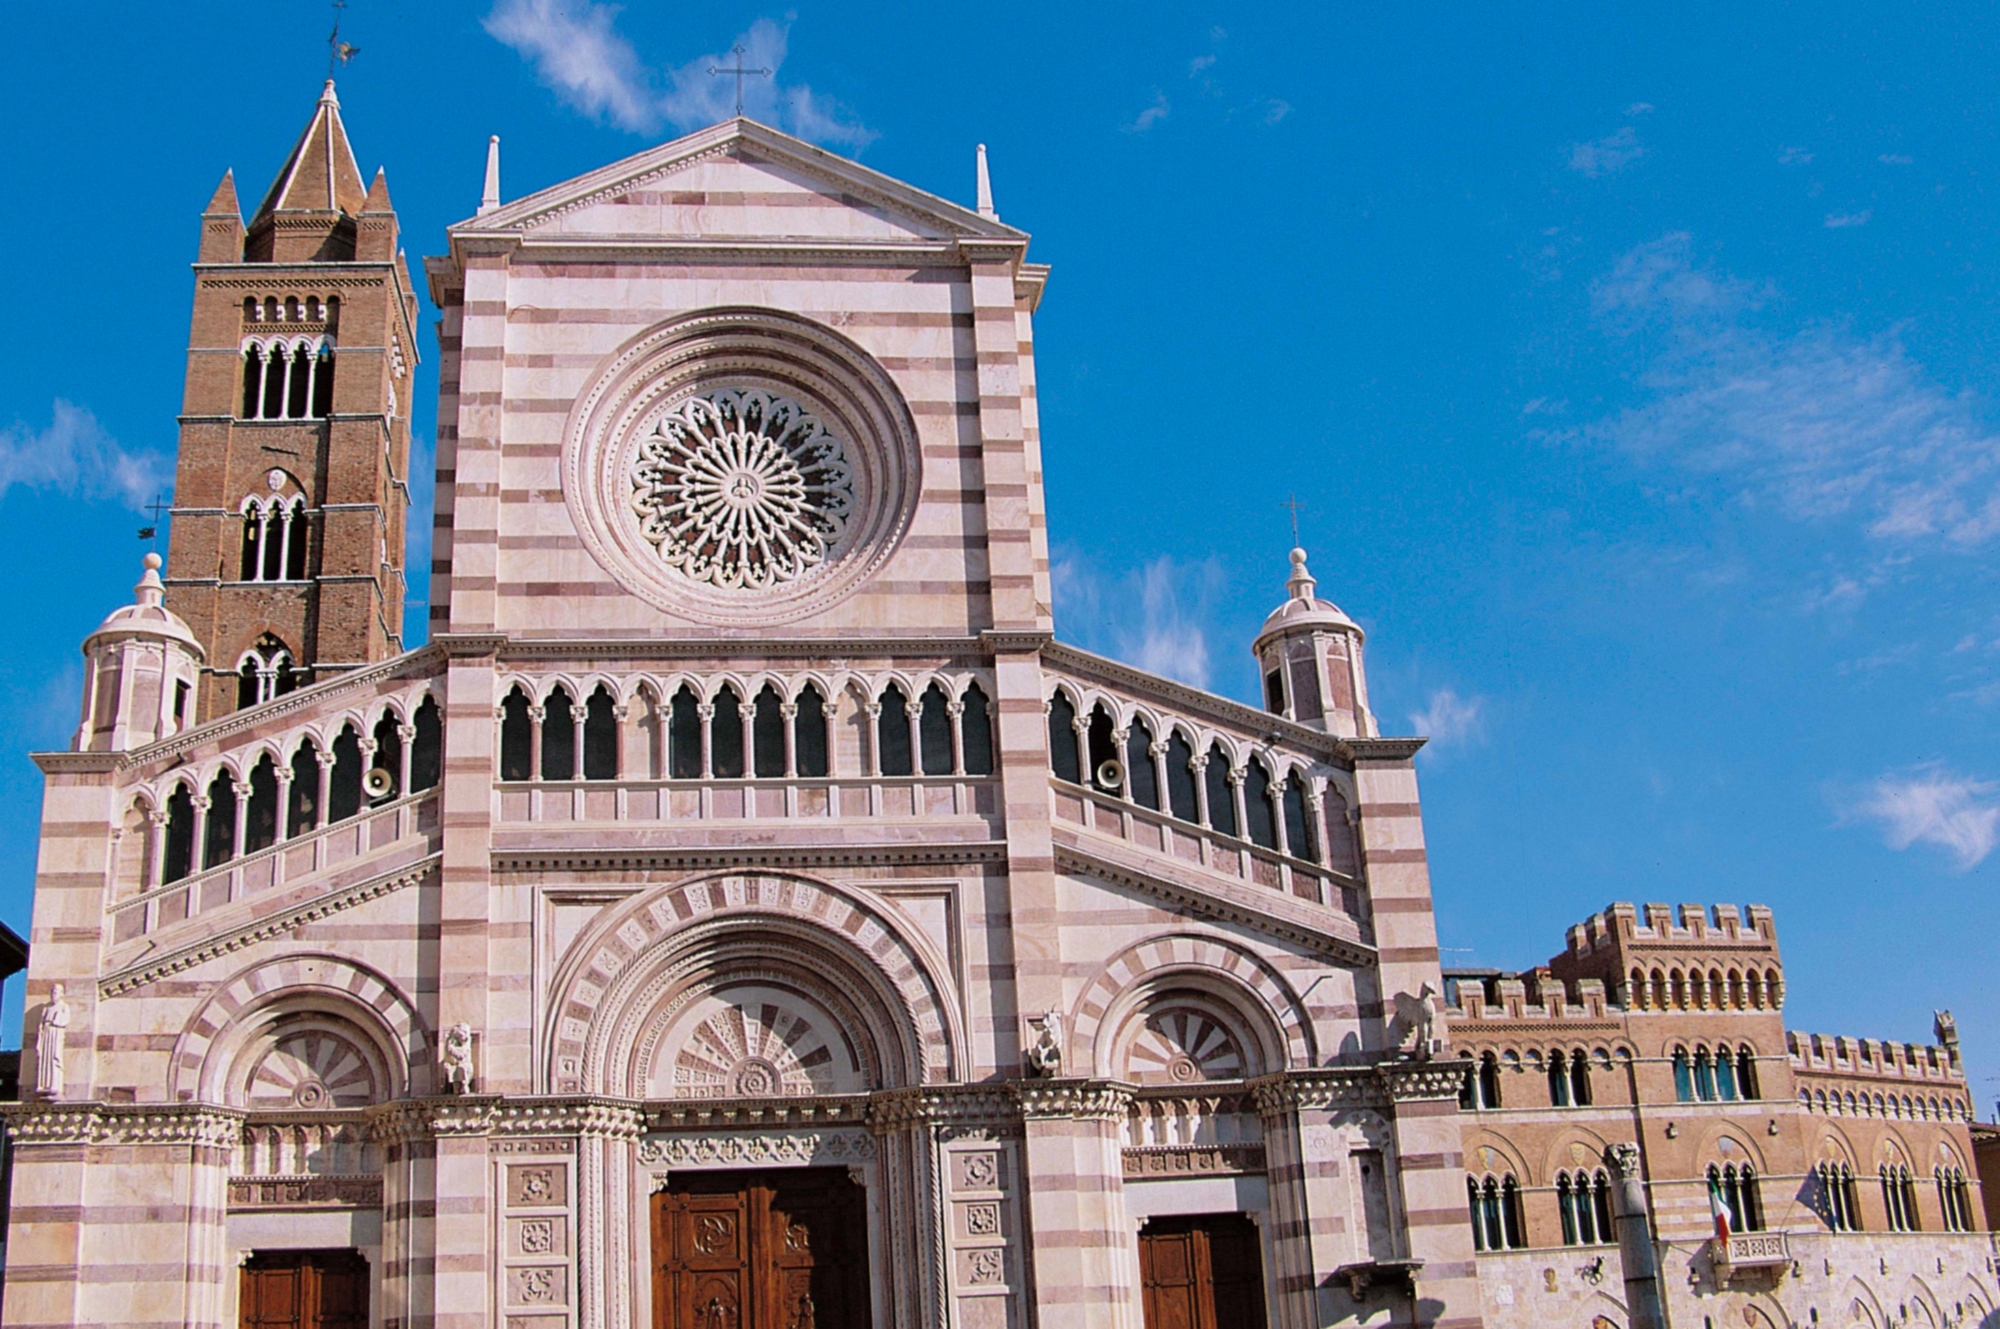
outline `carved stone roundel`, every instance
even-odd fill
[[[753,390],[722,389],[683,401],[661,420],[635,450],[631,467],[631,503],[644,537],[664,563],[696,581],[726,589],[762,589],[796,579],[822,564],[842,539],[855,504],[854,475],[843,443],[814,415],[792,399]]]

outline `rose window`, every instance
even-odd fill
[[[793,582],[825,563],[844,535],[855,508],[854,474],[841,440],[796,401],[753,390],[721,390],[681,402],[637,446],[630,468],[631,502],[643,536],[663,562],[696,581],[727,589],[760,589]]]

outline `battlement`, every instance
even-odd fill
[[[1519,973],[1506,973],[1496,970],[1466,970],[1446,971],[1445,1015],[1448,1023],[1456,1025],[1488,1020],[1538,1021],[1553,1024],[1564,1022],[1600,1022],[1623,1017],[1624,1010],[1613,1003],[1604,983],[1596,978],[1580,979],[1571,984],[1557,978],[1547,967]]]
[[[1568,955],[1586,955],[1621,943],[1666,945],[1678,948],[1749,943],[1776,948],[1774,915],[1768,907],[1753,904],[1741,911],[1733,904],[1706,905],[1689,903],[1672,906],[1662,903],[1648,903],[1641,908],[1621,901],[1567,930]]]
[[[1964,1071],[1952,1047],[1801,1033],[1787,1031],[1787,1048],[1796,1072],[1887,1081],[1965,1085]]]

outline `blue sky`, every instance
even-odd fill
[[[1557,950],[1565,927],[1614,899],[1761,902],[1777,909],[1795,1029],[1927,1040],[1934,1006],[1957,1011],[1981,1103],[2000,1091],[2000,999],[1988,977],[2000,832],[2000,432],[1995,17],[1989,6],[1680,6],[1127,6],[799,6],[352,0],[343,35],[361,48],[339,86],[363,170],[385,164],[413,264],[476,206],[487,135],[502,135],[505,197],[557,182],[727,113],[729,86],[704,72],[737,41],[776,77],[749,82],[750,111],[918,185],[970,203],[974,143],[988,143],[999,210],[1055,269],[1037,327],[1048,487],[1064,637],[1253,700],[1249,639],[1282,590],[1291,492],[1321,588],[1368,628],[1372,695],[1385,731],[1433,735],[1420,761],[1446,963],[1527,966]],[[13,187],[0,221],[0,475],[1,753],[64,745],[74,720],[79,640],[136,578],[138,507],[170,475],[199,211],[227,166],[254,203],[308,115],[327,62],[323,5],[27,7],[0,48],[0,168]],[[0,917],[26,930],[40,777],[22,755],[0,760]],[[436,357],[425,347],[416,423],[431,437]]]

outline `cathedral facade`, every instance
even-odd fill
[[[1369,707],[1361,628],[1318,592],[1301,550],[1255,642],[1266,706],[1243,706],[1054,640],[1032,329],[1049,274],[995,210],[981,157],[970,209],[739,118],[506,203],[493,147],[483,202],[424,266],[441,372],[427,643],[403,649],[416,297],[384,176],[364,184],[329,83],[292,155],[247,223],[229,177],[203,214],[170,553],[85,643],[86,689],[73,751],[39,754],[46,790],[29,975],[23,1101],[6,1109],[13,1168],[3,1322],[331,1329],[1315,1329],[1319,1326],[1654,1325],[1601,1247],[1614,1226],[1660,1258],[1673,1323],[1789,1324],[1804,1265],[1701,1233],[1709,1165],[1760,1218],[1739,1236],[1929,1225],[1947,1244],[1874,1241],[1882,1277],[1952,1260],[1961,1324],[1992,1305],[1990,1240],[1963,1172],[1969,1100],[1955,1052],[1786,1040],[1770,919],[1612,911],[1573,935],[1568,959],[1526,976],[1440,971],[1411,738],[1381,736]],[[1834,1126],[1861,1083],[1923,1089],[1860,1102],[1931,1104],[1934,1129]],[[1936,1189],[1854,1198],[1885,1149]]]

